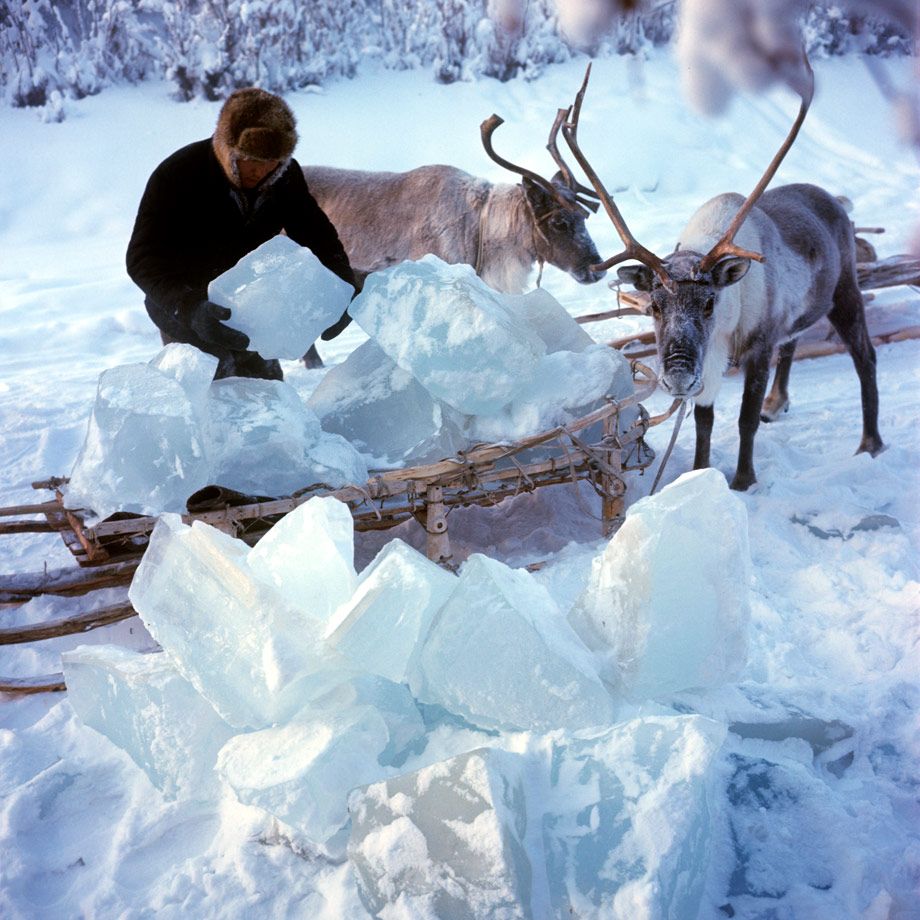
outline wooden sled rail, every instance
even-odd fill
[[[66,690],[63,673],[52,674],[26,678],[4,677],[0,676],[0,693],[20,695],[34,694],[48,692],[60,692]]]
[[[34,625],[0,629],[0,645],[20,644],[82,633],[103,626],[112,624],[137,615],[130,603],[125,602],[75,616],[61,618]]]

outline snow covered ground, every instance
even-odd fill
[[[751,648],[745,676],[734,686],[666,701],[733,726],[719,758],[724,795],[713,819],[711,863],[701,917],[910,919],[920,916],[920,590],[916,554],[920,536],[920,342],[907,342],[879,348],[880,430],[889,448],[876,459],[853,455],[860,433],[857,377],[846,355],[795,364],[790,413],[761,429],[755,442],[759,483],[746,495],[754,570]],[[112,90],[69,106],[63,123],[43,125],[31,111],[0,110],[0,506],[35,500],[32,480],[68,473],[81,444],[99,373],[110,366],[150,359],[160,343],[122,263],[140,193],[152,168],[176,147],[212,133],[217,104],[173,104],[160,84]],[[7,917],[364,917],[350,865],[319,858],[292,842],[258,812],[227,799],[219,807],[166,802],[126,756],[77,721],[64,695],[0,701],[0,915]],[[785,134],[798,105],[788,93],[735,99],[723,120],[700,119],[682,102],[674,63],[663,53],[642,64],[624,59],[597,61],[582,118],[580,142],[641,241],[666,252],[693,209],[717,191],[748,191]],[[544,144],[556,108],[570,102],[582,76],[582,62],[551,67],[538,82],[434,84],[426,74],[365,71],[357,79],[289,97],[300,126],[299,161],[391,170],[444,161],[499,182],[507,178],[480,149],[478,124],[493,111],[507,118],[494,143],[507,157],[549,174]],[[886,227],[874,241],[882,257],[903,252],[920,222],[920,172],[913,154],[897,145],[890,111],[857,58],[817,62],[818,95],[800,138],[781,169],[778,181],[812,181],[853,200],[856,223]],[[592,558],[602,547],[590,504],[561,489],[520,498],[500,511],[458,513],[450,519],[456,553],[483,551],[516,565],[548,558],[538,576],[566,610],[585,583]],[[0,674],[27,675],[58,670],[60,651],[87,642],[115,641],[141,648],[150,639],[130,621],[85,637],[2,649]],[[17,535],[0,542],[0,572],[19,572],[66,565],[71,557],[57,539]],[[730,377],[718,402],[713,464],[729,476],[735,463],[740,379]],[[548,267],[543,284],[575,315],[609,309],[614,298],[604,283],[584,287]],[[904,288],[879,293],[871,314],[920,324],[920,296]],[[80,607],[80,601],[44,600],[1,612],[4,626],[39,621]],[[364,337],[356,328],[320,348],[328,363],[340,362]],[[671,460],[666,482],[689,468],[693,425],[686,425]],[[619,248],[613,229],[601,215],[587,224],[604,256]],[[286,378],[307,396],[323,374],[286,362]],[[632,332],[642,321],[618,320],[586,327],[601,341]],[[367,563],[385,537],[358,539],[359,562]],[[909,61],[889,63],[897,83],[909,80]],[[661,453],[670,431],[661,425],[649,439]],[[648,492],[651,476],[633,482],[631,499]],[[471,732],[470,749],[488,742]]]

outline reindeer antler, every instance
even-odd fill
[[[774,176],[779,166],[795,140],[807,113],[814,95],[814,75],[806,54],[803,48],[802,55],[806,73],[806,81],[800,92],[802,101],[799,112],[785,140],[773,158],[759,181],[737,213],[723,236],[704,257],[700,264],[700,272],[707,272],[722,258],[727,255],[739,256],[761,262],[765,260],[762,254],[738,248],[732,241],[752,208]]]
[[[574,192],[578,202],[596,214],[599,207],[599,201],[591,200],[598,197],[594,190],[583,185],[576,179],[570,167],[566,164],[558,150],[557,141],[558,133],[567,116],[568,109],[559,109],[553,124],[546,147],[563,176],[567,185]]]
[[[527,168],[516,165],[497,154],[492,147],[492,135],[497,128],[505,122],[498,114],[493,114],[482,122],[480,127],[482,143],[486,152],[493,161],[508,170],[529,179],[539,186],[563,206],[571,209],[572,204],[561,196],[557,188],[548,180]],[[575,206],[587,216],[588,212],[580,202]]]
[[[620,253],[609,258],[599,265],[591,267],[596,271],[604,270],[629,259],[634,259],[644,264],[656,273],[664,286],[670,290],[674,289],[674,282],[659,257],[638,242],[632,234],[612,198],[580,149],[577,139],[577,130],[580,113],[591,70],[589,62],[581,88],[576,95],[573,106],[566,110],[560,109],[556,119],[562,121],[562,132],[571,150],[594,188],[595,192],[626,248]]]

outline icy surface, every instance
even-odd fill
[[[158,643],[169,653],[179,671],[214,707],[227,722],[235,727],[261,728],[289,717],[302,706],[309,675],[335,662],[335,657],[321,648],[313,636],[314,619],[288,604],[274,589],[254,575],[247,562],[248,547],[244,543],[199,522],[186,527],[176,514],[160,517],[129,591],[131,602]]]
[[[349,506],[332,497],[314,497],[285,515],[249,552],[247,562],[252,572],[274,588],[288,604],[323,623],[352,596],[357,582],[354,560],[353,521]]]
[[[345,826],[349,818],[348,794],[354,788],[377,780],[392,772],[391,765],[404,761],[408,748],[424,734],[424,723],[407,688],[384,679],[366,674],[349,675],[347,669],[338,668],[316,675],[304,697],[305,705],[286,723],[231,738],[218,756],[218,771],[243,803],[261,808],[313,842],[326,844]]]
[[[602,676],[611,687],[640,699],[659,697],[678,690],[717,686],[741,675],[747,658],[751,568],[746,508],[718,470],[708,469],[685,474],[656,495],[636,502],[627,512],[626,520],[596,561],[589,584],[568,615],[571,623],[602,664]]]
[[[386,747],[389,740],[385,721],[374,708],[367,706],[328,714],[312,713],[308,721],[298,721],[236,736],[227,742],[218,757],[218,771],[242,803],[258,806],[304,834],[312,841],[324,843],[336,834],[348,820],[347,795],[351,788],[378,779],[384,772],[374,755]]]
[[[398,539],[393,539],[362,573],[357,589],[348,602],[342,605],[327,625],[325,639],[354,664],[367,671],[399,683],[406,682],[410,657],[426,636],[433,617],[444,604],[458,583],[458,579]]]
[[[209,450],[211,454],[211,481],[247,494],[287,495],[310,484],[323,483],[334,488],[353,483],[362,484],[367,480],[367,468],[357,450],[340,436],[322,431],[318,418],[304,403],[294,388],[282,381],[228,378],[215,381],[211,386],[207,405]]]
[[[517,317],[518,321],[532,329],[544,343],[548,354],[561,351],[581,353],[595,343],[583,326],[576,322],[557,299],[545,289],[539,288],[520,295],[505,295],[504,302],[507,308]]]
[[[710,811],[720,781],[713,764],[726,733],[724,725],[695,716],[641,718],[614,726],[593,737],[564,738],[552,744],[549,784],[542,824],[552,916],[559,918],[574,916],[588,920],[632,920],[636,918],[693,918],[699,915],[712,846]]]
[[[83,723],[99,732],[129,755],[167,799],[206,799],[219,797],[220,789],[214,770],[218,751],[234,732],[218,715],[210,704],[183,678],[165,653],[143,654],[112,645],[102,646],[82,646],[63,655],[63,667],[69,702]]]
[[[496,560],[475,553],[463,566],[456,589],[436,616],[412,666],[409,685],[418,699],[444,708],[486,728],[545,730],[584,727],[609,723],[613,715],[612,700],[595,673],[590,656],[544,588],[525,570],[514,570]]]
[[[353,288],[323,265],[311,251],[282,234],[269,240],[244,257],[232,268],[210,282],[207,295],[213,302],[231,309],[232,314],[226,325],[245,333],[250,339],[249,348],[266,358],[300,358],[319,337],[321,332],[336,322],[349,305]]]
[[[351,800],[353,819],[348,853],[355,868],[362,899],[373,916],[437,917],[441,920],[461,920],[472,917],[493,920],[530,917],[532,870],[525,845],[526,825],[524,760],[518,755],[500,750],[475,750],[467,754],[374,785],[354,793]]]
[[[373,274],[351,310],[372,337],[325,377],[309,401],[323,420],[323,426],[352,440],[374,465],[391,466],[400,461],[418,463],[453,455],[470,443],[515,440],[567,423],[602,406],[604,397],[622,399],[634,392],[629,362],[618,352],[593,341],[550,294],[541,289],[524,295],[504,295],[488,288],[465,266],[448,265],[433,256]],[[621,428],[628,427],[636,413],[634,409],[621,419]],[[599,428],[588,435],[601,436]]]
[[[84,444],[71,471],[66,500],[69,508],[88,508],[101,518],[119,510],[141,513],[184,510],[185,498],[208,482],[209,468],[196,408],[183,383],[190,385],[194,399],[198,393],[199,368],[216,367],[216,359],[209,358],[191,366],[187,377],[166,357],[148,363],[125,365],[106,370],[100,375],[96,396]]]
[[[604,396],[621,399],[633,393],[632,375],[628,363],[622,354],[603,344],[592,344],[580,352],[556,351],[539,358],[536,374],[521,389],[511,402],[499,412],[479,416],[472,420],[470,430],[474,440],[492,441],[517,440],[570,422],[602,407]],[[624,414],[620,427],[625,428],[635,415],[634,410]]]
[[[343,361],[330,369],[311,396],[307,404],[320,418],[324,430],[343,436],[365,456],[371,468],[381,469],[432,462],[454,455],[469,444],[461,429],[465,418],[435,398],[407,371],[395,364],[372,339],[362,344]]]
[[[413,375],[430,393],[466,415],[496,412],[519,392],[521,385],[536,373],[538,360],[546,349],[538,334],[526,328],[504,304],[503,297],[487,287],[468,265],[448,265],[433,255],[414,262],[406,262],[371,275],[348,311],[396,364]]]

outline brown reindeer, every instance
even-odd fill
[[[518,184],[494,184],[447,165],[426,165],[404,172],[370,172],[311,165],[303,169],[311,193],[334,224],[356,271],[368,273],[405,260],[414,260],[431,253],[449,263],[470,263],[487,284],[502,292],[521,293],[535,263],[551,263],[584,284],[595,282],[606,273],[591,268],[601,258],[584,225],[590,209],[597,210],[597,204],[584,196],[595,194],[577,182],[558,154],[556,140],[560,122],[555,123],[547,146],[560,168],[550,181],[495,154],[490,138],[503,119],[494,114],[480,126],[485,150],[495,162],[523,177]]]

